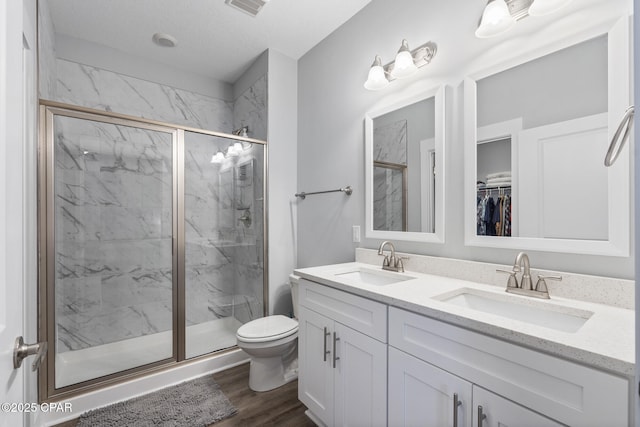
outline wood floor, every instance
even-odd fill
[[[304,414],[306,407],[297,399],[297,380],[271,391],[258,393],[248,388],[249,367],[248,363],[212,375],[233,405],[238,409],[238,413],[232,417],[211,425],[216,427],[245,426],[311,427],[316,425]],[[76,427],[77,419],[56,425],[56,427]]]

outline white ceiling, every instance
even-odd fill
[[[257,16],[253,17],[225,4],[225,0],[47,0],[56,32],[107,46],[155,62],[165,64],[233,84],[263,51],[269,48],[274,49],[294,59],[298,59],[368,4],[372,0],[270,0]],[[152,41],[152,35],[157,32],[167,33],[178,39],[178,45],[172,49],[156,46]]]

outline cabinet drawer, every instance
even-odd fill
[[[445,323],[420,315],[391,307],[389,311],[389,344],[517,403],[568,425],[593,426],[622,426],[628,424],[629,409],[628,400],[629,384],[627,379],[584,366]]]
[[[335,320],[344,325],[363,333],[384,343],[387,343],[387,305],[377,302],[309,281],[302,278],[299,282],[299,304]]]

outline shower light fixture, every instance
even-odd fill
[[[407,77],[411,75],[420,68],[430,63],[437,51],[437,45],[430,41],[411,51],[410,52],[407,40],[402,40],[401,46],[396,56],[395,60],[383,66],[380,55],[376,55],[369,71],[367,80],[364,84],[365,89],[372,90],[379,90],[384,88],[388,85],[390,81]]]
[[[480,23],[475,33],[476,37],[481,38],[487,38],[499,35],[507,31],[512,28],[516,21],[520,20],[528,16],[540,16],[552,13],[560,9],[569,4],[572,0],[489,0],[483,12]]]

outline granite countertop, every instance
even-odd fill
[[[409,280],[384,285],[370,285],[336,275],[361,269],[382,271],[381,267],[363,263],[354,262],[298,269],[294,273],[303,278],[389,305],[407,310],[540,351],[626,376],[634,376],[635,354],[635,311],[607,305],[556,297],[551,292],[551,299],[547,300],[505,293],[503,289],[490,285],[447,277],[408,271],[404,273],[390,273],[403,276]],[[506,300],[522,306],[549,308],[558,313],[576,314],[593,313],[576,332],[565,332],[541,325],[526,321],[522,321],[451,304],[440,300],[460,293],[461,288],[468,293],[480,293],[498,300]]]

